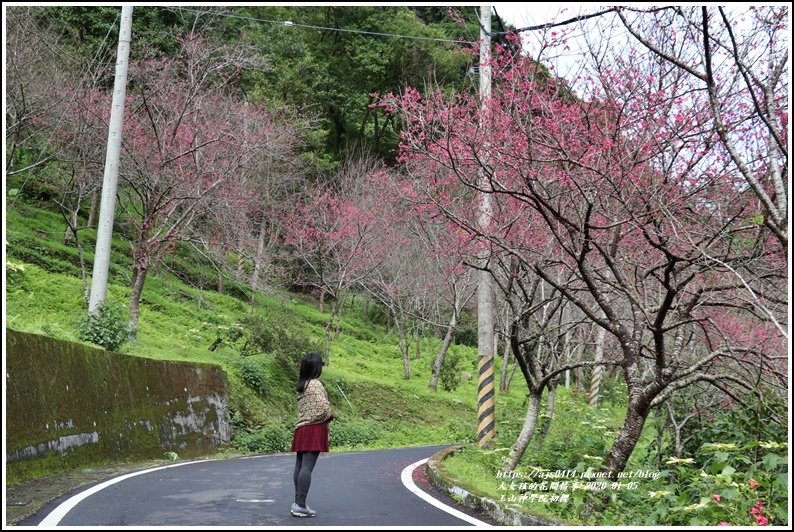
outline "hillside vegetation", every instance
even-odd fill
[[[333,450],[368,449],[428,444],[464,444],[464,450],[443,464],[455,483],[533,513],[578,524],[602,523],[604,518],[587,513],[588,492],[570,491],[564,501],[548,502],[531,499],[530,480],[541,471],[569,471],[584,485],[599,468],[625,413],[625,390],[618,381],[606,379],[601,405],[595,410],[588,407],[586,394],[578,387],[558,387],[554,420],[541,416],[541,433],[532,444],[526,461],[517,469],[515,484],[499,476],[526,411],[526,388],[518,379],[507,393],[497,393],[497,434],[493,448],[480,452],[474,444],[476,412],[476,379],[462,379],[457,390],[430,392],[427,387],[432,362],[441,340],[431,334],[420,338],[420,358],[412,358],[413,379],[404,381],[398,340],[383,323],[378,306],[357,300],[343,315],[340,334],[331,347],[330,365],[322,375],[338,419],[332,425]],[[306,349],[322,350],[328,315],[318,310],[317,303],[307,296],[285,292],[255,294],[227,279],[225,295],[216,292],[216,272],[201,257],[181,248],[169,265],[147,279],[136,342],[121,348],[124,355],[214,363],[223,367],[229,377],[234,449],[243,452],[282,452],[288,450],[295,416],[293,384],[296,358]],[[780,521],[785,520],[787,467],[784,438],[772,425],[760,431],[761,419],[737,418],[748,413],[728,411],[696,440],[703,443],[697,457],[702,473],[686,458],[669,457],[670,440],[661,429],[666,421],[656,414],[647,425],[627,471],[644,471],[650,476],[636,479],[635,488],[608,492],[610,502],[609,521],[617,523],[703,524],[727,513],[742,522],[755,499],[754,484],[760,479],[770,506],[763,511]],[[7,327],[79,342],[76,323],[85,312],[77,248],[62,244],[63,220],[42,202],[18,197],[7,204]],[[129,298],[129,248],[121,239],[115,240],[109,300],[119,303]],[[244,357],[234,332],[258,320],[265,345],[269,337],[273,350]],[[459,373],[476,375],[476,348],[458,344],[451,349],[460,360]],[[90,265],[94,232],[86,229],[81,239]],[[711,497],[711,491],[722,493],[720,506]],[[219,338],[224,339],[214,351],[208,350]]]
[[[236,448],[260,452],[286,451],[295,417],[294,392],[294,367],[289,367],[302,348],[321,351],[327,317],[309,297],[281,292],[270,295],[256,294],[252,305],[249,291],[229,280],[225,284],[227,293],[219,294],[215,289],[216,275],[210,264],[185,249],[166,267],[147,279],[136,342],[120,348],[123,354],[154,358],[216,363],[224,367],[229,377]],[[441,340],[427,335],[420,339],[420,357],[412,360],[414,375],[408,382],[402,379],[402,364],[396,339],[384,325],[370,320],[380,316],[374,303],[366,307],[359,299],[343,316],[340,336],[331,344],[331,362],[322,375],[338,418],[333,427],[334,447],[363,448],[440,443],[461,443],[473,440],[476,402],[476,379],[462,380],[458,390],[430,392],[427,388],[431,364]],[[7,327],[79,342],[76,330],[77,319],[85,313],[77,248],[62,244],[63,224],[60,215],[25,201],[9,202],[7,233]],[[230,331],[238,330],[242,321],[253,316],[259,318],[265,330],[290,337],[279,353],[273,351],[243,356],[240,352],[243,342],[232,343]],[[129,299],[129,246],[117,237],[115,241],[108,299],[120,303]],[[460,372],[475,374],[476,349],[458,344],[452,348],[461,356]],[[87,229],[81,239],[86,261],[91,264],[94,232]],[[224,340],[214,351],[208,350],[218,337]],[[510,396],[519,401],[520,388]]]
[[[218,363],[229,375],[234,448],[246,453],[287,450],[295,420],[295,371],[304,352],[321,351],[330,362],[322,375],[337,415],[331,434],[335,450],[453,442],[466,445],[444,465],[457,482],[503,502],[581,524],[736,525],[787,523],[789,384],[787,180],[788,94],[788,9],[776,5],[725,12],[719,7],[608,8],[586,32],[592,53],[570,49],[575,19],[541,30],[543,46],[531,57],[509,26],[493,16],[491,47],[475,45],[491,9],[390,6],[264,6],[203,9],[152,6],[120,13],[117,7],[15,7],[7,9],[7,326],[62,338],[98,342],[125,355]],[[85,306],[108,136],[122,141],[108,307],[88,317]],[[486,414],[475,446],[476,357],[475,299],[484,331],[492,321],[500,353],[495,365],[496,435]],[[123,126],[107,135],[115,68],[114,45],[123,20],[133,23]],[[588,482],[597,473],[605,484],[546,487],[557,500],[547,500],[540,483],[503,481],[507,474],[527,479],[558,470]],[[577,56],[576,75],[554,69],[560,56]],[[508,393],[502,392],[502,356],[516,379]],[[488,97],[477,89],[479,76],[492,87]],[[768,60],[745,64],[763,48]],[[440,389],[429,391],[431,366]],[[646,473],[631,489],[620,483]]]

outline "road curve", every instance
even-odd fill
[[[405,468],[443,448],[438,446],[362,452],[334,453],[320,457],[314,472],[307,502],[318,514],[313,518],[293,518],[288,512],[294,493],[292,478],[294,455],[270,455],[198,462],[158,469],[127,477],[109,485],[89,487],[59,499],[18,525],[103,526],[359,526],[466,526],[495,524],[458,506],[450,499],[430,488],[419,467],[413,474],[414,483],[438,500],[478,519],[466,519],[444,510],[443,505],[419,497],[402,483],[401,474]],[[75,504],[75,497],[82,493],[87,496]]]

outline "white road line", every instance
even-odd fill
[[[464,513],[441,502],[424,492],[414,483],[412,478],[414,470],[428,461],[427,457],[404,468],[401,474],[401,478],[402,482],[407,489],[428,503],[455,517],[477,526],[490,527],[490,524],[469,516]]]
[[[46,516],[37,526],[55,526],[78,504],[85,499],[98,492],[114,484],[135,476],[160,470],[192,464],[203,462],[213,461],[211,460],[200,460],[196,461],[173,464],[139,471],[116,477],[92,487],[68,499],[62,503]]]

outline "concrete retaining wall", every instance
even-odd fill
[[[226,376],[220,367],[212,365],[155,360],[123,355],[53,338],[7,330],[6,347],[6,464],[9,478],[19,480],[57,470],[111,461],[147,458],[162,458],[165,452],[172,451],[183,457],[206,455],[230,441],[228,386]]]

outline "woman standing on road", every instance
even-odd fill
[[[323,362],[321,356],[316,353],[309,353],[301,359],[297,388],[298,420],[296,424],[291,450],[297,453],[294,473],[295,499],[291,507],[291,515],[295,517],[313,517],[317,513],[306,505],[306,498],[310,486],[312,472],[320,453],[329,451],[329,422],[334,418],[325,388],[318,379],[322,372]]]

